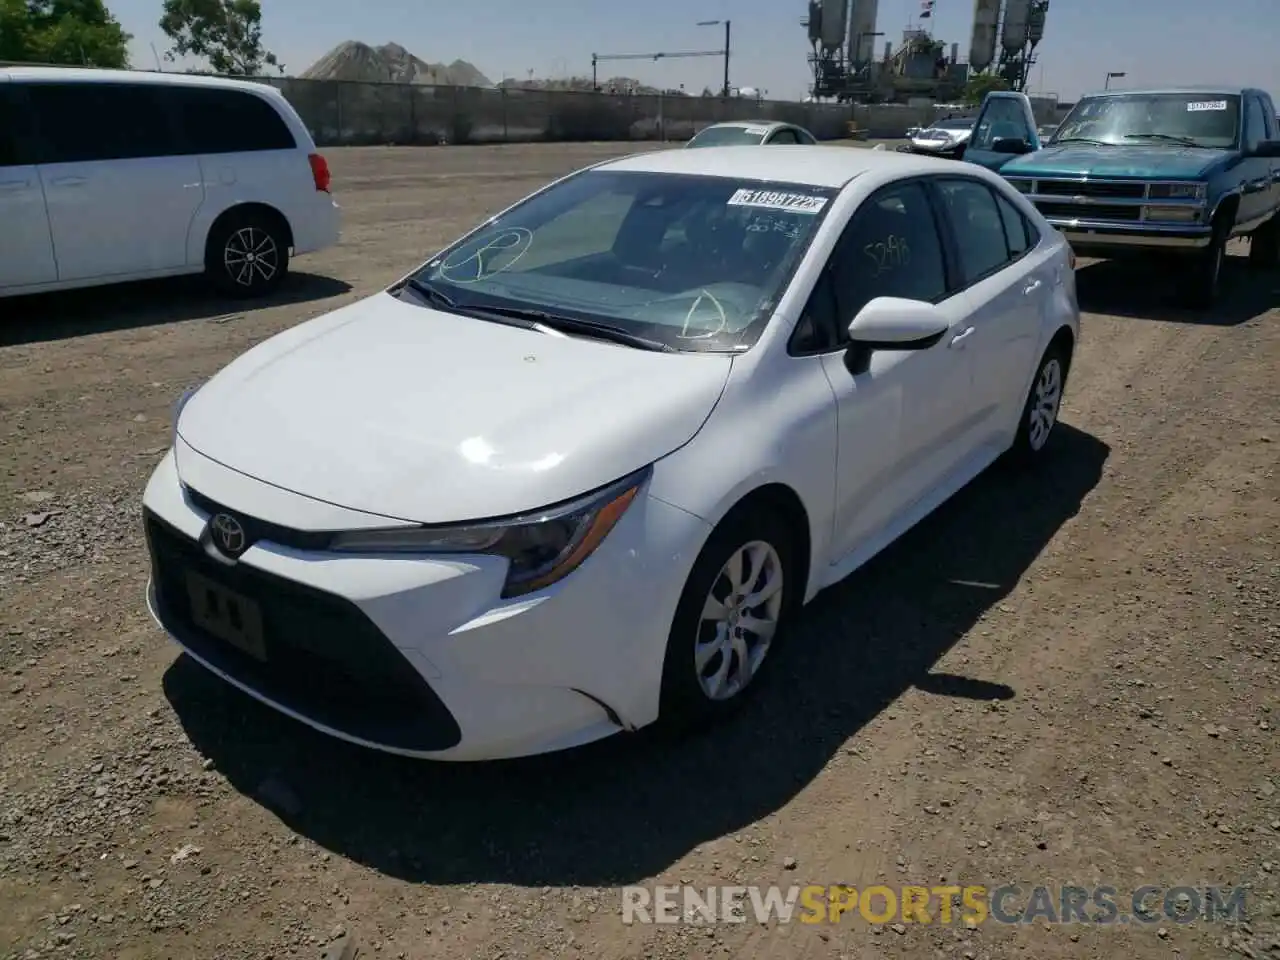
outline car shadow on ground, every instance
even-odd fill
[[[1246,257],[1237,254],[1228,257],[1223,267],[1221,296],[1217,305],[1208,310],[1197,310],[1184,305],[1180,282],[1188,266],[1175,259],[1134,257],[1122,260],[1102,260],[1077,268],[1077,289],[1081,309],[1090,313],[1185,324],[1226,327],[1243,324],[1280,304],[1280,270],[1251,269]]]
[[[640,733],[554,756],[491,764],[421,763],[352,747],[277,714],[214,678],[187,657],[180,657],[164,676],[164,690],[193,744],[241,792],[273,810],[289,827],[323,847],[386,874],[417,883],[501,882],[524,885],[619,885],[653,876],[705,841],[738,831],[786,805],[876,715],[911,687],[941,696],[985,700],[1010,699],[1015,692],[992,679],[931,672],[935,664],[1016,582],[1098,483],[1109,449],[1102,441],[1063,424],[1047,461],[1032,477],[998,464],[857,574],[820,595],[804,612],[767,681],[737,717],[715,731],[678,744]]]
[[[265,308],[317,301],[351,292],[351,285],[338,279],[302,272],[291,272],[278,289],[269,296],[242,301],[214,294],[201,276],[194,276],[110,285],[59,292],[0,299],[0,347],[39,343],[166,323],[238,315]]]

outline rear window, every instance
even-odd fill
[[[700,132],[690,141],[689,146],[704,147],[731,145],[753,145],[760,144],[770,128],[763,126],[714,126],[706,128]]]
[[[262,97],[243,91],[174,86],[168,89],[167,94],[175,105],[188,152],[202,154],[213,154],[295,149],[297,144],[287,125],[274,107]]]

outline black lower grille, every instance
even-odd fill
[[[144,511],[145,532],[150,554],[157,612],[166,628],[196,655],[273,701],[336,730],[390,748],[427,751],[450,749],[460,741],[461,733],[455,719],[429,685],[377,627],[350,601],[240,564],[227,565],[208,556],[197,542],[169,526],[149,511]],[[266,658],[264,662],[209,634],[196,624],[187,587],[189,574],[196,574],[255,603],[261,613]]]
[[[1129,222],[1141,220],[1141,206],[1081,204],[1065,202],[1052,202],[1036,201],[1035,205],[1042,215],[1049,218]]]

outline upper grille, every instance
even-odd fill
[[[1077,203],[1036,201],[1035,205],[1042,215],[1048,218],[1091,220],[1137,221],[1141,219],[1142,208],[1138,206],[1110,205],[1105,206]]]
[[[1145,197],[1146,184],[1142,182],[1043,180],[1037,180],[1035,184],[1034,192],[1043,195],[1098,198],[1103,199],[1128,199],[1141,200]]]

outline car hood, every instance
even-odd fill
[[[1222,163],[1229,154],[1217,149],[1152,145],[1097,146],[1085,144],[1068,144],[1061,146],[1048,146],[1034,153],[1015,158],[1003,167],[1002,174],[1008,176],[1126,177],[1183,179],[1200,176],[1216,165]]]
[[[444,523],[516,514],[572,498],[634,471],[682,446],[696,434],[718,401],[733,362],[728,355],[655,353],[593,340],[559,337],[419,307],[382,292],[269,339],[231,363],[194,394],[181,410],[176,429],[182,440],[204,456],[269,484],[351,509],[420,523]]]

